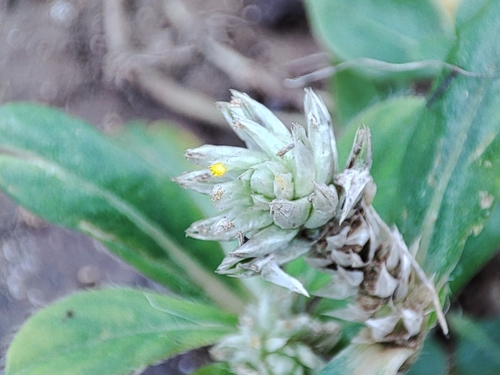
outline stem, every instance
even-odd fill
[[[303,87],[313,82],[328,78],[342,71],[349,69],[364,68],[368,68],[376,70],[396,73],[401,72],[415,71],[422,69],[440,69],[444,68],[464,76],[479,78],[498,78],[497,76],[489,75],[468,71],[454,65],[438,60],[427,60],[415,62],[402,63],[396,64],[369,58],[359,58],[340,63],[334,66],[324,67],[307,74],[291,79],[286,79],[284,85],[289,88],[294,88]]]

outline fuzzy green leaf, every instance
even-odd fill
[[[394,95],[393,87],[390,83],[377,81],[358,72],[353,69],[338,72],[332,79],[332,91],[335,98],[336,110],[334,114],[338,123],[341,127],[345,126],[355,116],[364,110],[387,98],[390,95]]]
[[[141,122],[133,122],[128,124],[119,132],[111,136],[122,146],[133,152],[155,169],[160,175],[176,177],[186,171],[192,170],[193,165],[185,159],[184,154],[187,149],[197,147],[201,144],[200,140],[196,138],[193,134],[170,124],[159,122],[147,125]],[[206,217],[212,216],[216,212],[209,197],[186,189],[185,192],[190,198],[203,212]],[[211,244],[212,248],[218,247],[216,244]]]
[[[231,371],[230,371],[227,365],[220,363],[215,363],[200,368],[191,374],[192,375],[230,375],[235,374]]]
[[[484,228],[478,236],[472,235],[467,240],[461,257],[458,264],[450,276],[450,287],[453,294],[457,295],[460,291],[485,265],[500,249],[500,204],[497,203],[492,211],[493,211]]]
[[[29,319],[15,337],[6,357],[6,375],[50,375],[54,374],[77,375],[112,375],[129,374],[177,354],[199,347],[214,344],[223,336],[234,332],[237,322],[236,317],[202,304],[193,303],[153,293],[124,289],[106,289],[75,294],[38,312]]]
[[[431,334],[425,338],[423,347],[416,362],[412,365],[410,369],[405,375],[445,375],[449,374],[448,355],[443,347],[435,337],[435,336]]]
[[[204,216],[185,191],[170,180],[172,176],[164,174],[135,152],[125,150],[86,123],[70,117],[55,109],[29,104],[17,103],[0,107],[0,187],[15,200],[48,221],[83,232],[99,240],[116,254],[154,280],[181,294],[204,298],[207,293],[229,309],[241,309],[240,299],[231,290],[238,291],[233,281],[215,275],[213,271],[224,257],[219,245],[185,238],[184,231],[192,222]],[[177,140],[171,139],[163,143],[167,148]],[[167,164],[175,164],[176,160],[163,160]],[[182,160],[182,152],[176,158]]]
[[[477,13],[467,18],[467,22],[459,24],[458,46],[450,62],[481,75],[485,78],[466,77],[445,73],[437,83],[433,94],[428,98],[427,107],[416,119],[417,126],[409,144],[403,164],[399,189],[400,205],[399,227],[409,245],[420,238],[419,252],[416,257],[430,275],[435,274],[438,285],[442,285],[459,261],[466,239],[472,233],[478,233],[484,225],[500,195],[500,80],[496,77],[500,76],[500,47],[496,37],[500,32],[500,2],[489,1],[484,3]]]
[[[453,315],[449,317],[452,330],[457,334],[457,343],[456,364],[455,373],[458,375],[471,375],[475,374],[490,375],[495,375],[500,373],[500,319],[488,319],[477,321],[464,317],[460,317]]]
[[[372,140],[373,162],[371,172],[377,186],[377,192],[373,204],[383,219],[390,223],[394,222],[395,211],[397,207],[394,200],[394,196],[398,188],[398,181],[405,150],[416,125],[413,119],[425,106],[425,100],[420,97],[402,97],[384,101],[370,107],[351,120],[343,132],[338,142],[339,154],[342,160],[346,160],[352,147],[352,143],[357,130],[365,125],[371,130]]]
[[[454,39],[454,27],[451,17],[438,2],[431,0],[411,0],[407,1],[389,0],[310,0],[306,2],[313,27],[321,39],[337,58],[344,60],[366,57],[393,63],[399,63],[431,59],[444,60],[453,45]]]

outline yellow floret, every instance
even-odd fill
[[[217,177],[221,177],[222,176],[227,172],[227,168],[226,167],[223,163],[219,162],[210,166],[209,169],[213,176]]]

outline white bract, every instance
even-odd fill
[[[306,314],[295,315],[291,313],[294,300],[294,295],[286,292],[270,293],[267,289],[261,296],[257,304],[248,308],[246,312],[240,319],[238,330],[235,334],[226,337],[220,342],[210,349],[211,356],[218,361],[228,362],[233,373],[240,375],[309,375],[316,374],[325,364],[323,356],[331,351],[341,338],[341,326],[335,322],[322,322]]]
[[[257,274],[269,281],[305,295],[309,294],[299,281],[283,272],[281,265],[305,254],[310,250],[313,242],[299,236],[301,230],[319,228],[335,217],[339,209],[338,188],[333,184],[337,166],[337,150],[330,117],[324,103],[312,90],[308,89],[305,96],[306,128],[295,123],[290,130],[268,109],[245,94],[232,90],[233,97],[230,103],[218,103],[219,108],[236,133],[246,144],[247,148],[207,145],[186,151],[187,159],[205,169],[183,174],[175,180],[183,186],[211,196],[215,207],[221,212],[219,216],[196,222],[186,231],[189,236],[206,240],[228,240],[239,239],[241,245],[225,258],[217,272],[234,276],[249,276]],[[349,213],[341,211],[344,217]]]
[[[187,159],[205,169],[183,174],[176,179],[182,186],[210,195],[221,215],[193,223],[186,232],[193,237],[206,240],[239,240],[239,246],[224,259],[217,271],[231,276],[242,277],[258,275],[266,280],[307,296],[308,292],[300,282],[283,271],[283,264],[304,256],[309,265],[330,275],[332,282],[315,295],[333,299],[349,299],[350,303],[346,309],[334,311],[331,315],[341,319],[364,322],[366,329],[356,338],[360,342],[387,342],[416,349],[421,344],[429,314],[435,309],[445,333],[447,328],[434,287],[413,257],[396,228],[389,228],[371,205],[376,189],[370,171],[372,160],[370,131],[366,128],[358,129],[346,167],[339,171],[337,150],[330,117],[322,100],[311,90],[307,88],[305,98],[306,127],[296,124],[289,129],[265,107],[244,94],[234,91],[232,102],[217,104],[236,133],[246,144],[247,148],[206,145],[186,152]]]

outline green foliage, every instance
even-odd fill
[[[340,153],[345,155],[356,128],[365,123],[373,132],[374,165],[372,172],[379,188],[373,205],[388,222],[396,222],[410,244],[422,236],[419,257],[424,263],[429,274],[447,277],[457,264],[466,240],[471,234],[478,235],[493,211],[500,192],[498,156],[500,149],[499,131],[500,111],[498,80],[490,78],[499,74],[494,64],[485,69],[485,61],[497,61],[500,53],[495,40],[484,37],[495,25],[495,19],[499,12],[494,3],[488,3],[467,18],[464,14],[465,10],[459,10],[458,18],[466,21],[460,22],[459,42],[453,58],[450,62],[481,74],[487,78],[475,78],[451,75],[445,71],[437,82],[425,105],[422,99],[411,97],[389,100],[371,107],[361,113],[349,123],[339,144]],[[489,258],[500,242],[493,221],[490,230],[476,239],[470,239],[463,263],[454,275],[452,282],[461,285],[476,272]],[[465,2],[464,9],[471,9]]]
[[[312,24],[321,39],[337,58],[344,60],[349,60],[361,57],[366,57],[394,63],[400,63],[431,59],[444,60],[454,41],[454,33],[453,22],[449,14],[441,7],[437,1],[429,0],[411,0],[407,1],[391,0],[311,0],[307,2]]]
[[[468,317],[458,315],[453,313],[447,316],[453,332],[453,344],[456,349],[451,362],[449,356],[445,350],[443,345],[432,335],[426,338],[425,344],[419,357],[407,373],[407,375],[425,375],[429,374],[438,375],[445,375],[451,373],[459,375],[473,375],[478,374],[491,375],[500,373],[500,361],[497,354],[500,353],[500,318],[478,319],[472,319]],[[453,370],[449,369],[452,363]]]
[[[457,42],[455,47],[443,47],[442,59],[452,50],[446,61],[478,74],[482,77],[466,77],[443,71],[425,101],[414,97],[389,98],[406,92],[394,90],[393,83],[403,81],[385,81],[352,71],[342,72],[334,78],[334,92],[338,105],[341,101],[345,105],[339,116],[341,123],[347,123],[339,143],[339,154],[346,156],[356,128],[365,124],[372,130],[374,159],[372,173],[379,189],[373,205],[389,223],[396,222],[409,244],[420,239],[418,258],[429,275],[437,275],[438,286],[443,286],[449,280],[453,291],[459,291],[498,249],[500,242],[498,231],[500,209],[497,203],[500,192],[499,169],[500,137],[499,73],[498,65],[500,50],[494,37],[498,32],[499,3],[492,1],[462,1],[457,16]],[[326,20],[332,19],[325,8],[337,2],[314,2],[309,3],[316,28],[333,52],[342,58],[372,57],[395,62],[389,54],[375,55],[367,49],[364,56],[353,54],[358,48],[366,48],[365,44],[353,47],[355,40],[333,32]],[[434,341],[427,340],[422,359],[409,373],[447,373],[445,354]],[[453,323],[451,328],[459,331],[461,345],[457,357],[460,375],[477,373],[476,360],[463,349],[464,333]],[[342,354],[332,361],[323,374],[352,373],[349,362],[341,362]],[[482,355],[488,357],[491,350],[477,344],[474,353],[486,350]],[[376,49],[375,32],[364,35]],[[470,330],[468,339],[482,337],[479,331]],[[342,49],[337,44],[344,43],[351,55],[339,53]],[[499,372],[490,359],[484,362],[493,369],[490,373]],[[498,330],[498,322],[490,322],[490,332]],[[355,31],[345,24],[345,35]],[[490,348],[499,351],[489,338]],[[377,14],[375,10],[363,14]],[[387,7],[396,2],[386,2]]]
[[[460,28],[457,48],[450,62],[471,71],[479,73],[486,78],[455,77],[446,71],[437,82],[434,92],[428,99],[427,106],[415,120],[418,124],[411,138],[403,163],[399,192],[402,202],[398,223],[408,243],[420,239],[418,258],[428,273],[435,274],[438,284],[446,282],[447,278],[459,261],[465,241],[471,233],[480,231],[485,224],[500,194],[500,168],[498,164],[500,149],[499,125],[500,119],[500,81],[491,77],[499,75],[500,49],[496,40],[490,36],[500,32],[500,26],[497,21],[500,14],[500,3],[491,1],[486,9]]]
[[[456,367],[455,372],[458,375],[471,375],[475,374],[492,375],[500,373],[500,358],[498,354],[500,353],[500,318],[486,319],[475,321],[464,316],[450,315],[450,324],[458,334],[457,341]]]
[[[228,367],[222,364],[218,363],[216,364],[212,364],[202,367],[195,371],[192,375],[230,375],[235,374],[227,368]]]
[[[426,339],[422,350],[417,360],[406,374],[407,375],[426,375],[430,374],[435,375],[445,375],[449,374],[447,354],[442,346],[438,341],[435,336],[429,335]]]
[[[337,107],[335,112],[335,116],[337,121],[341,127],[345,127],[354,116],[368,108],[394,95],[396,90],[394,82],[375,81],[361,72],[353,69],[349,69],[340,72],[335,75],[332,80],[333,92],[335,96],[335,102]]]
[[[453,271],[449,280],[451,290],[456,296],[466,284],[498,251],[500,243],[500,206],[497,202],[483,230],[477,235],[473,233],[466,241],[463,252],[458,264]]]
[[[134,122],[126,124],[124,128],[117,133],[110,136],[121,146],[132,152],[150,165],[160,176],[174,177],[191,168],[191,164],[182,156],[186,149],[199,146],[201,142],[192,134],[174,125],[159,122],[146,126],[141,122]],[[212,215],[215,211],[213,207],[212,203],[208,197],[195,193],[189,190],[183,190],[182,195],[186,194],[202,211],[204,216]],[[199,245],[199,241],[195,241],[185,238],[190,247],[194,244]],[[207,248],[213,249],[219,246],[215,243],[211,243]]]
[[[236,317],[213,307],[214,301],[227,310],[241,312],[249,293],[239,282],[212,274],[225,255],[218,244],[187,239],[183,230],[212,210],[209,201],[178,187],[171,178],[190,168],[181,156],[186,148],[196,146],[196,139],[177,129],[159,125],[131,124],[113,139],[104,136],[87,124],[49,108],[28,104],[11,104],[0,108],[0,187],[21,204],[50,222],[89,234],[152,279],[195,303],[146,292],[118,289],[75,294],[39,312],[29,319],[15,338],[7,354],[6,375],[55,374],[127,374],[187,350],[217,343],[222,337],[235,331]],[[398,226],[408,244],[419,243],[417,259],[445,295],[447,281],[455,293],[486,263],[500,244],[498,227],[500,220],[500,125],[500,48],[495,37],[500,34],[500,3],[493,0],[462,0],[455,22],[437,1],[361,0],[309,0],[307,4],[312,25],[338,61],[369,57],[394,64],[434,59],[444,61],[476,74],[472,77],[434,69],[404,74],[382,73],[366,68],[343,71],[334,78],[337,116],[344,129],[339,141],[339,154],[346,160],[356,129],[365,125],[371,129],[373,150],[372,174],[379,188],[373,204],[385,221]],[[335,356],[320,374],[394,374],[417,358],[419,350],[393,346],[348,343],[359,330],[359,325],[345,324],[347,333]],[[475,373],[494,374],[499,372],[500,326],[498,319],[480,322],[452,315],[449,322],[457,338],[456,373],[462,375]],[[420,358],[408,374],[448,373],[445,354],[437,341],[429,335]],[[289,264],[286,270],[314,292],[326,284],[325,275],[311,268],[301,259]],[[304,312],[323,312],[333,307],[346,307],[347,301],[321,301],[316,305],[301,297],[293,307]],[[427,98],[410,95],[415,78],[438,76]],[[209,365],[198,370],[196,374],[230,374],[226,365]]]
[[[425,106],[425,98],[412,96],[391,99],[370,107],[351,120],[345,128],[339,141],[339,152],[342,161],[347,159],[356,130],[363,126],[370,128],[372,135],[373,163],[371,171],[377,185],[377,192],[373,204],[379,214],[386,221],[390,223],[394,222],[398,206],[394,204],[394,197],[399,187],[398,183],[404,155],[412,134],[416,125],[414,118]]]
[[[334,62],[368,58],[389,63],[404,63],[433,60],[444,61],[453,47],[455,40],[454,20],[438,1],[430,0],[392,1],[382,0],[309,0],[307,4],[313,29],[324,44],[332,53]],[[399,73],[383,71],[377,68],[370,68],[368,64],[337,73],[333,79],[333,91],[338,109],[335,114],[339,124],[343,126],[358,113],[380,101],[391,97],[409,94],[411,85],[414,80],[433,76],[439,72],[438,68],[425,64],[419,68]]]
[[[0,185],[11,197],[48,221],[83,232],[99,240],[116,254],[151,278],[181,294],[198,298],[205,297],[206,293],[224,303],[219,297],[221,292],[234,301],[238,301],[231,293],[229,286],[234,290],[240,290],[232,279],[215,277],[213,271],[222,259],[222,252],[220,246],[185,238],[184,231],[191,222],[202,217],[202,212],[185,191],[170,180],[172,176],[153,166],[154,161],[132,151],[127,151],[102,135],[90,125],[68,116],[57,110],[29,104],[11,104],[0,108]],[[177,137],[179,146],[173,146],[174,138],[164,137],[151,145],[150,155],[160,148],[178,150],[188,143]],[[168,162],[174,165],[183,157],[180,152]],[[238,304],[234,302],[225,305],[238,308]],[[139,137],[133,138],[132,133],[128,137],[138,143]]]
[[[236,317],[206,305],[184,301],[153,293],[123,289],[103,290],[77,293],[38,312],[24,325],[13,341],[7,355],[6,375],[29,375],[58,374],[77,375],[106,374],[111,375],[128,374],[169,357],[188,350],[215,343],[222,337],[234,331],[237,321]]]

